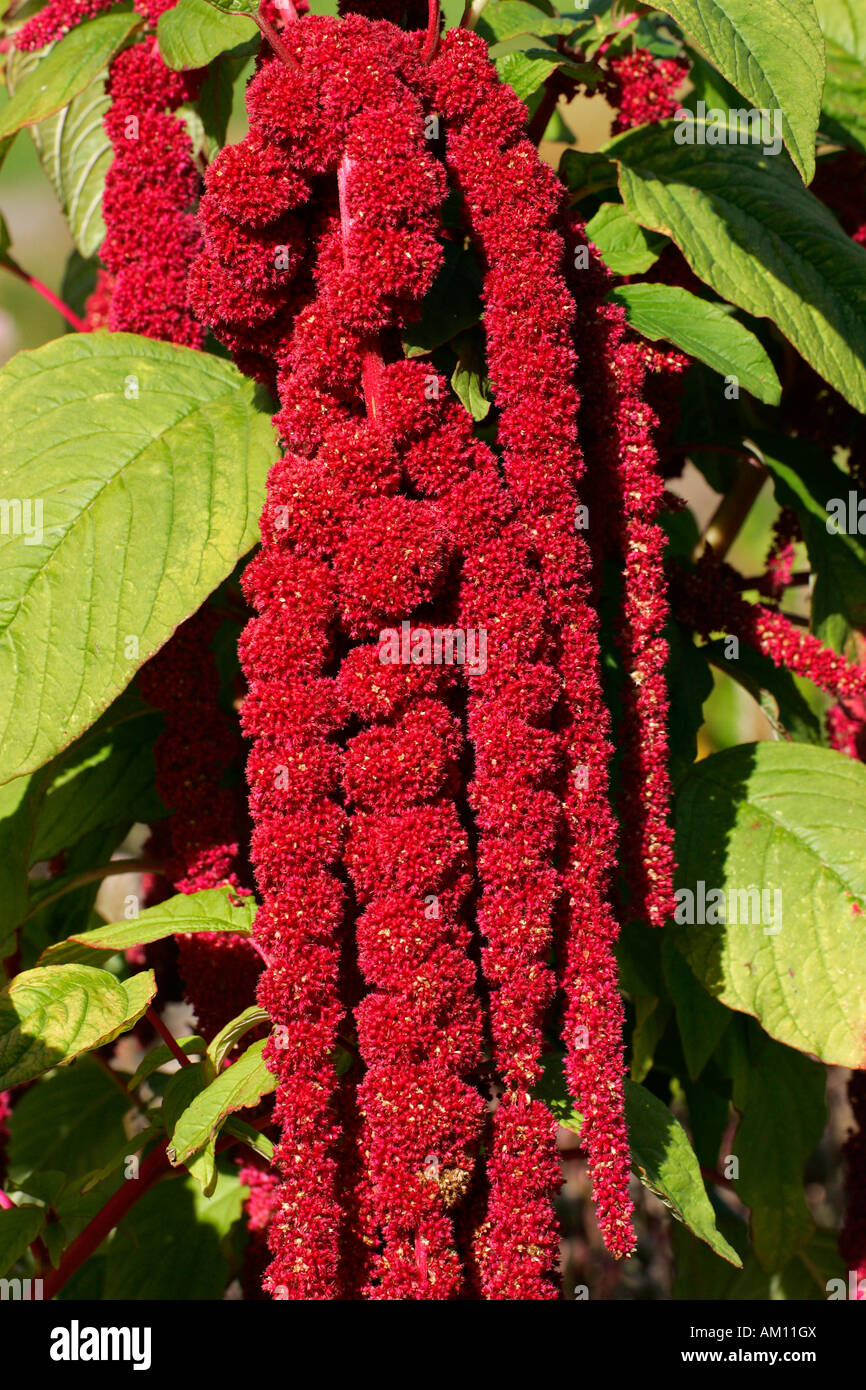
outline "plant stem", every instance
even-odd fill
[[[375,421],[378,415],[378,397],[379,375],[382,365],[382,357],[377,344],[374,339],[367,338],[362,342],[360,351],[361,363],[362,387],[368,416]],[[351,218],[348,202],[347,181],[351,166],[348,157],[344,153],[339,166],[337,176],[339,207],[340,211],[343,264],[348,268],[348,248],[351,229]],[[438,25],[438,0],[431,0],[431,13],[435,5]]]
[[[538,145],[542,139],[548,124],[556,109],[559,96],[554,84],[549,78],[544,85],[544,94],[539,105],[527,126],[527,136],[533,144]]]
[[[692,557],[695,561],[709,550],[717,560],[725,559],[768,477],[766,466],[753,454],[737,450],[727,450],[739,455],[741,459],[733,486],[721,500],[696,547]]]
[[[191,1066],[190,1060],[186,1055],[171,1032],[160,1018],[155,1009],[151,1006],[146,1010],[145,1017],[154,1029],[167,1045],[172,1053],[182,1066]]]
[[[0,1210],[11,1210],[15,1205],[4,1191],[0,1188]]]
[[[440,11],[439,0],[428,0],[428,23],[425,40],[421,54],[422,61],[430,63],[438,50],[440,39]]]
[[[27,284],[44,298],[72,327],[81,332],[90,332],[87,324],[81,319],[52,291],[42,282],[22,269],[10,256],[6,255],[0,258],[0,264]]]
[[[300,72],[300,64],[294,54],[288,49],[271,23],[259,13],[252,16],[260,30],[278,58],[287,66]]]
[[[69,879],[55,891],[39,899],[21,921],[21,925],[31,919],[46,906],[70,892],[91,882],[126,873],[153,873],[161,871],[163,867],[162,863],[148,858],[130,858],[110,861],[91,870],[85,871]]]
[[[51,1300],[96,1250],[132,1207],[158,1180],[172,1169],[167,1157],[168,1138],[158,1144],[145,1161],[137,1179],[127,1179],[65,1252],[58,1268],[49,1272],[44,1279],[43,1289],[45,1300]]]

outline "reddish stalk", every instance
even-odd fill
[[[300,72],[300,64],[295,56],[283,42],[273,25],[259,13],[252,16],[260,30],[278,58],[287,66]]]
[[[374,420],[378,418],[378,380],[383,361],[377,345],[373,339],[367,339],[362,346],[361,355],[362,386],[368,416]],[[350,170],[350,161],[345,153],[337,171],[338,194],[340,214],[344,264],[347,264],[347,250],[351,228],[351,217],[348,205],[347,181]],[[436,10],[438,23],[438,0],[431,0],[431,15],[434,5]]]
[[[0,1210],[11,1210],[15,1205],[4,1191],[0,1188]]]
[[[12,258],[7,255],[0,260],[0,264],[27,284],[38,293],[76,330],[82,332],[90,332],[86,323],[80,318],[52,291],[42,282],[22,269]]]
[[[43,1291],[45,1300],[51,1300],[96,1250],[132,1207],[158,1180],[171,1170],[167,1155],[168,1138],[159,1143],[144,1162],[137,1180],[127,1179],[79,1236],[67,1249],[57,1270],[50,1270],[44,1278]]]
[[[173,1035],[161,1019],[153,1007],[149,1007],[146,1011],[145,1017],[169,1048],[175,1058],[183,1066],[191,1065],[190,1060],[186,1055]]]
[[[440,40],[440,11],[439,0],[428,0],[428,24],[424,44],[421,55],[423,61],[429,63],[434,57],[438,49]]]

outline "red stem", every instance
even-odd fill
[[[11,1210],[15,1205],[4,1191],[0,1190],[0,1210]]]
[[[298,60],[282,41],[276,30],[270,22],[259,13],[252,16],[263,35],[272,48],[277,57],[287,66],[300,72],[300,64]]]
[[[555,85],[548,79],[542,99],[527,126],[527,136],[533,144],[538,145],[542,139],[546,129],[556,109],[558,103],[559,93]]]
[[[424,43],[421,55],[423,62],[431,62],[438,49],[440,40],[440,11],[439,0],[428,0],[428,24]]]
[[[4,256],[0,262],[4,267],[27,284],[44,298],[72,327],[81,332],[90,332],[88,325],[73,312],[58,296],[39,280],[25,271],[9,256]]]
[[[167,1156],[168,1138],[158,1144],[145,1161],[137,1179],[127,1179],[66,1251],[57,1270],[50,1271],[44,1279],[43,1294],[46,1300],[52,1299],[102,1243],[141,1196],[171,1169]]]
[[[149,1007],[146,1011],[145,1017],[154,1029],[167,1045],[175,1058],[184,1066],[191,1065],[190,1060],[186,1055],[171,1032],[160,1018],[153,1007]]]

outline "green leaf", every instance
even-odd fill
[[[123,1093],[121,1076],[109,1074],[90,1057],[82,1057],[71,1067],[61,1069],[46,1077],[17,1097],[9,1124],[9,1173],[11,1180],[34,1196],[42,1195],[35,1182],[35,1173],[43,1176],[62,1169],[60,1187],[106,1163],[121,1137],[124,1117],[130,1111],[130,1100]],[[58,1194],[48,1190],[44,1198],[53,1204]]]
[[[770,1036],[833,1065],[860,1067],[866,1064],[866,996],[861,985],[866,971],[866,934],[862,928],[866,906],[866,767],[836,752],[800,743],[763,742],[725,750],[699,762],[682,785],[677,804],[678,893],[687,888],[694,896],[695,916],[714,917],[713,908],[699,912],[698,885],[724,892],[729,922],[672,924],[670,935],[707,991],[730,1008],[754,1016]],[[756,885],[769,894],[761,908],[744,894]],[[781,931],[777,927],[775,889],[781,893]],[[679,916],[684,918],[690,900],[680,896]]]
[[[526,34],[540,37],[572,34],[583,24],[583,17],[552,16],[544,13],[533,5],[519,0],[489,0],[474,30],[490,44],[499,43]]]
[[[264,393],[228,362],[190,349],[129,334],[100,332],[63,337],[34,351],[18,353],[0,374],[0,426],[5,443],[0,470],[0,494],[33,502],[23,534],[0,535],[4,566],[0,583],[0,681],[8,692],[2,781],[38,767],[79,735],[130,681],[135,672],[228,574],[256,539],[268,468],[278,454]]]
[[[729,658],[726,654],[727,642],[723,639],[706,643],[701,649],[712,664],[728,675],[752,695],[779,736],[786,736],[796,741],[822,745],[823,740],[819,721],[802,694],[793,675],[784,668],[779,667],[768,657],[743,643],[739,644],[737,656]]]
[[[528,52],[508,52],[497,58],[495,65],[501,81],[509,86],[521,100],[525,101],[542,86],[553,71],[562,66],[566,58],[555,51],[532,50]]]
[[[231,1274],[228,1252],[230,1234],[242,1217],[243,1200],[247,1192],[235,1174],[218,1170],[213,1195],[208,1199],[189,1176],[161,1182],[141,1198],[121,1222],[108,1248],[103,1298],[109,1300],[152,1300],[176,1301],[221,1299]]]
[[[609,299],[624,306],[630,324],[641,335],[652,340],[663,339],[703,362],[725,377],[735,376],[742,387],[758,399],[772,405],[780,404],[781,387],[771,360],[759,340],[721,305],[704,299],[678,287],[648,283],[621,286],[610,293]]]
[[[733,1184],[742,1201],[749,1207],[752,1244],[757,1260],[767,1272],[780,1272],[809,1240],[815,1226],[803,1191],[806,1160],[820,1140],[826,1121],[826,1071],[813,1061],[770,1040],[763,1039],[757,1058],[741,1049],[733,1074],[733,1103],[742,1116],[731,1150],[738,1160],[739,1174]]]
[[[469,358],[460,357],[451,378],[451,385],[463,405],[475,421],[483,421],[489,414],[491,403],[486,393],[487,380]]]
[[[257,38],[259,31],[254,21],[242,12],[232,12],[218,8],[206,0],[178,0],[178,4],[160,16],[157,28],[160,55],[169,68],[177,70],[207,67],[219,55]]]
[[[443,266],[423,302],[420,319],[403,329],[403,346],[408,357],[423,356],[450,341],[454,336],[478,323],[481,317],[481,277],[475,260],[471,253],[449,241],[443,245],[444,259]]]
[[[625,1108],[634,1168],[644,1185],[662,1200],[676,1218],[727,1262],[740,1268],[741,1258],[717,1228],[713,1209],[705,1189],[697,1160],[684,1130],[665,1104],[644,1087],[625,1078]]]
[[[665,244],[664,238],[646,231],[637,224],[622,205],[617,203],[603,203],[596,214],[591,218],[586,227],[587,237],[597,248],[606,266],[616,275],[631,275],[645,272],[655,263]]]
[[[133,1075],[126,1084],[126,1089],[131,1093],[157,1070],[168,1063],[176,1060],[174,1051],[165,1043],[153,1048],[146,1054]],[[176,1044],[186,1055],[199,1053],[204,1054],[206,1050],[206,1041],[197,1035],[176,1038]]]
[[[254,1106],[262,1096],[271,1092],[276,1084],[276,1078],[266,1067],[262,1054],[267,1040],[263,1039],[255,1043],[234,1063],[195,1097],[173,1127],[169,1158],[173,1164],[183,1163],[204,1146],[215,1133],[228,1114]]]
[[[630,1078],[625,1078],[625,1110],[631,1149],[632,1169],[644,1184],[672,1210],[673,1214],[724,1259],[739,1266],[739,1256],[716,1229],[713,1210],[703,1184],[698,1163],[685,1132],[664,1103]],[[547,1104],[559,1124],[579,1135],[582,1121],[567,1094],[561,1054],[549,1053],[543,1056],[543,1077],[534,1094]]]
[[[590,152],[568,149],[563,152],[560,162],[559,175],[578,201],[584,196],[607,187],[617,187],[617,165],[608,156],[599,152]]]
[[[78,965],[62,965],[22,971],[0,995],[0,1089],[18,1085],[57,1065],[64,1065],[83,1053],[108,1043],[139,1021],[157,991],[153,971],[142,972],[123,983],[104,970]]]
[[[165,1090],[160,1113],[169,1139],[173,1141],[179,1121],[196,1098],[205,1091],[209,1082],[209,1074],[203,1060],[179,1069],[170,1079]],[[187,1156],[186,1166],[190,1174],[200,1187],[205,1197],[211,1195],[217,1182],[217,1175],[215,1151],[216,1143],[216,1132],[207,1135],[196,1154]],[[169,1146],[168,1155],[173,1161],[173,1149]]]
[[[242,1140],[251,1150],[267,1161],[269,1165],[273,1165],[274,1155],[274,1145],[266,1136],[235,1116],[229,1116],[224,1123],[222,1130]]]
[[[255,1005],[250,1007],[226,1024],[214,1038],[206,1050],[214,1078],[219,1073],[223,1063],[239,1039],[252,1029],[269,1021],[269,1014],[263,1009]]]
[[[129,1136],[125,1136],[121,1144],[117,1146],[105,1164],[87,1174],[81,1184],[81,1194],[87,1194],[97,1187],[118,1170],[131,1157],[140,1157],[143,1149],[155,1139],[163,1139],[163,1129],[161,1125],[150,1125],[142,1129],[136,1130]],[[124,1172],[120,1176],[125,1180],[134,1180]]]
[[[77,934],[48,948],[40,959],[40,965],[53,966],[92,959],[92,951],[115,953],[137,945],[143,945],[177,934],[204,931],[230,933],[243,936],[250,936],[255,917],[256,903],[252,896],[239,898],[228,888],[204,889],[189,895],[179,894],[139,914],[136,918]]]
[[[135,13],[113,11],[81,23],[51,48],[48,53],[22,81],[0,116],[0,140],[27,125],[31,125],[58,111],[87,88],[100,73],[132,32],[141,26],[142,19]]]
[[[224,14],[235,15],[254,15],[258,12],[260,0],[206,0],[211,7]]]
[[[103,72],[95,77],[88,87],[59,111],[30,127],[30,133],[44,171],[56,193],[77,249],[84,258],[92,257],[101,245],[105,232],[101,206],[107,172],[113,158],[113,151],[103,121],[111,103],[104,86],[107,74]],[[43,53],[21,53],[14,51],[7,66],[7,77],[12,92],[43,59]]]
[[[689,1077],[694,1081],[700,1076],[731,1021],[731,1013],[710,996],[702,987],[680,953],[676,950],[666,933],[662,951],[665,978],[675,1009],[681,1043]]]
[[[863,69],[866,58],[866,19],[860,6],[850,0],[817,0],[818,13],[825,38],[827,65],[821,128],[829,136],[866,153],[866,74]]]
[[[664,0],[664,8],[693,40],[702,48],[728,81],[757,109],[781,110],[784,139],[793,160],[808,184],[814,175],[814,153],[824,75],[824,45],[813,0],[774,0],[774,4],[758,4],[751,0]]]
[[[0,1210],[0,1277],[7,1275],[12,1268],[40,1232],[45,1220],[45,1211],[40,1207],[28,1205],[21,1205]]]
[[[668,235],[679,246],[695,273],[721,296],[757,317],[770,317],[811,365],[857,409],[866,410],[866,251],[849,239],[831,213],[804,187],[786,159],[765,156],[753,145],[684,146],[675,144],[671,121],[620,134],[606,149],[620,164],[620,189],[627,208],[640,224]]]

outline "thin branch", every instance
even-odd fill
[[[42,282],[25,271],[7,254],[0,258],[0,265],[22,280],[38,293],[76,330],[82,332],[90,332],[88,325],[80,318],[52,291]]]
[[[40,898],[21,921],[21,926],[40,912],[46,906],[78,888],[99,880],[126,873],[153,873],[160,872],[164,866],[161,862],[147,858],[129,858],[115,860],[73,876],[55,891]]]
[[[441,21],[439,0],[428,0],[428,22],[425,40],[421,54],[422,61],[429,63],[434,57],[438,49],[440,40],[440,25]]]
[[[260,30],[278,58],[287,66],[297,71],[301,70],[299,61],[283,42],[273,25],[258,12],[252,16]]]
[[[154,1029],[167,1045],[172,1054],[182,1066],[190,1066],[191,1062],[171,1032],[164,1023],[152,1006],[146,1010],[145,1017]]]

